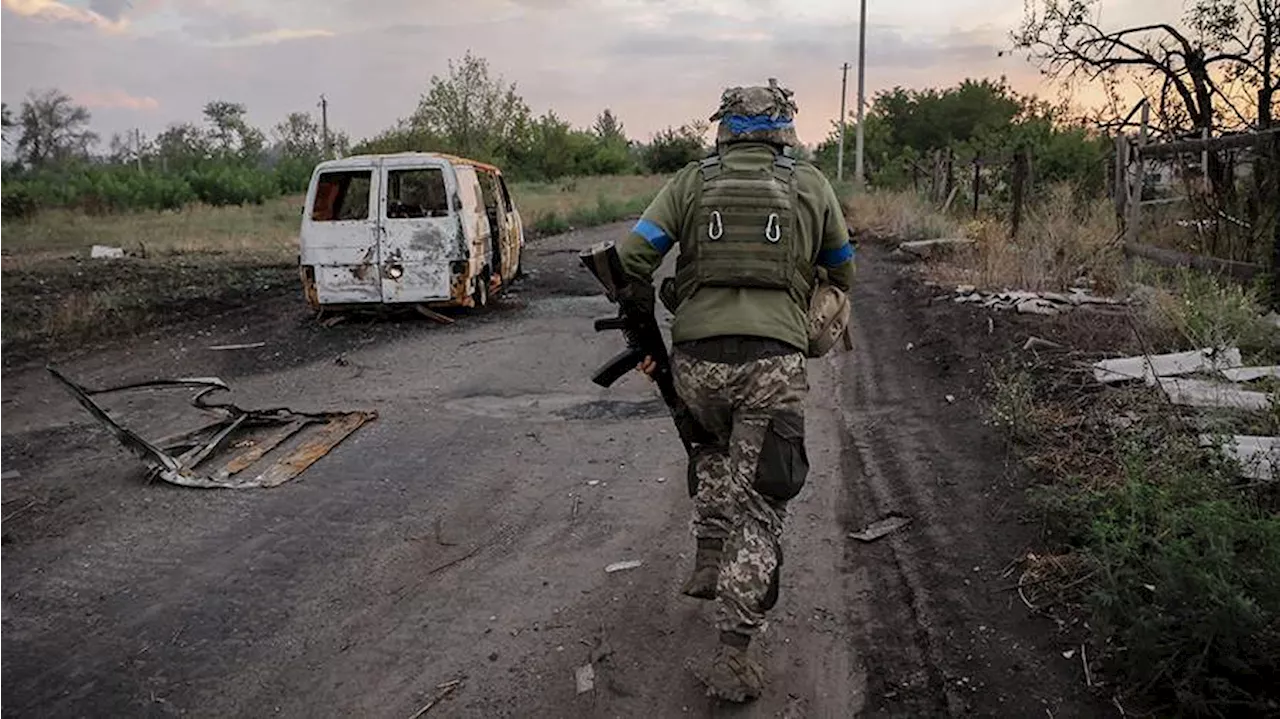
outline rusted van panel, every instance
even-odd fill
[[[300,273],[307,301],[316,308],[375,303],[473,306],[485,303],[492,292],[501,290],[517,276],[523,247],[523,227],[500,170],[490,165],[436,152],[360,156],[320,163],[312,175],[301,231]]]

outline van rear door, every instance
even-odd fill
[[[377,211],[378,177],[376,160],[349,162],[331,169],[319,168],[309,187],[306,212],[301,230],[300,264],[313,268],[316,299],[320,304],[336,304],[378,302],[382,298],[378,275],[379,253]]]
[[[387,159],[382,167],[382,179],[385,189],[380,211],[381,299],[388,303],[407,303],[446,300],[450,299],[452,261],[462,256],[459,219],[451,207],[454,181],[448,165],[444,160],[395,161]]]

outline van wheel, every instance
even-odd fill
[[[487,271],[476,278],[473,293],[474,309],[482,309],[487,306],[489,297],[489,284],[488,280],[489,274]]]

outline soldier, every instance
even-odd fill
[[[769,85],[725,89],[719,110],[709,119],[718,122],[716,154],[681,169],[662,189],[618,249],[623,268],[634,285],[652,288],[652,274],[675,244],[680,246],[675,279],[664,281],[660,297],[673,314],[671,359],[677,391],[698,421],[717,438],[713,445],[697,449],[690,465],[696,557],[693,571],[681,590],[687,596],[716,601],[720,645],[709,662],[691,667],[713,696],[737,702],[753,701],[763,691],[763,670],[749,652],[751,639],[765,628],[766,613],[778,599],[785,507],[805,483],[808,465],[804,442],[803,406],[807,391],[806,356],[820,356],[830,345],[814,350],[811,325],[827,320],[811,318],[816,278],[823,276],[842,301],[854,278],[853,250],[838,199],[828,180],[815,168],[790,156],[796,144],[793,93],[770,80]],[[648,358],[637,369],[649,375],[655,366]]]

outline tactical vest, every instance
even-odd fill
[[[701,180],[694,197],[691,220],[681,238],[675,280],[676,299],[681,303],[693,296],[700,288],[709,286],[766,289],[789,291],[797,302],[807,307],[812,281],[812,258],[807,255],[805,241],[799,236],[797,179],[794,158],[775,153],[772,164],[749,169],[728,169],[717,155],[702,160],[699,169]]]

